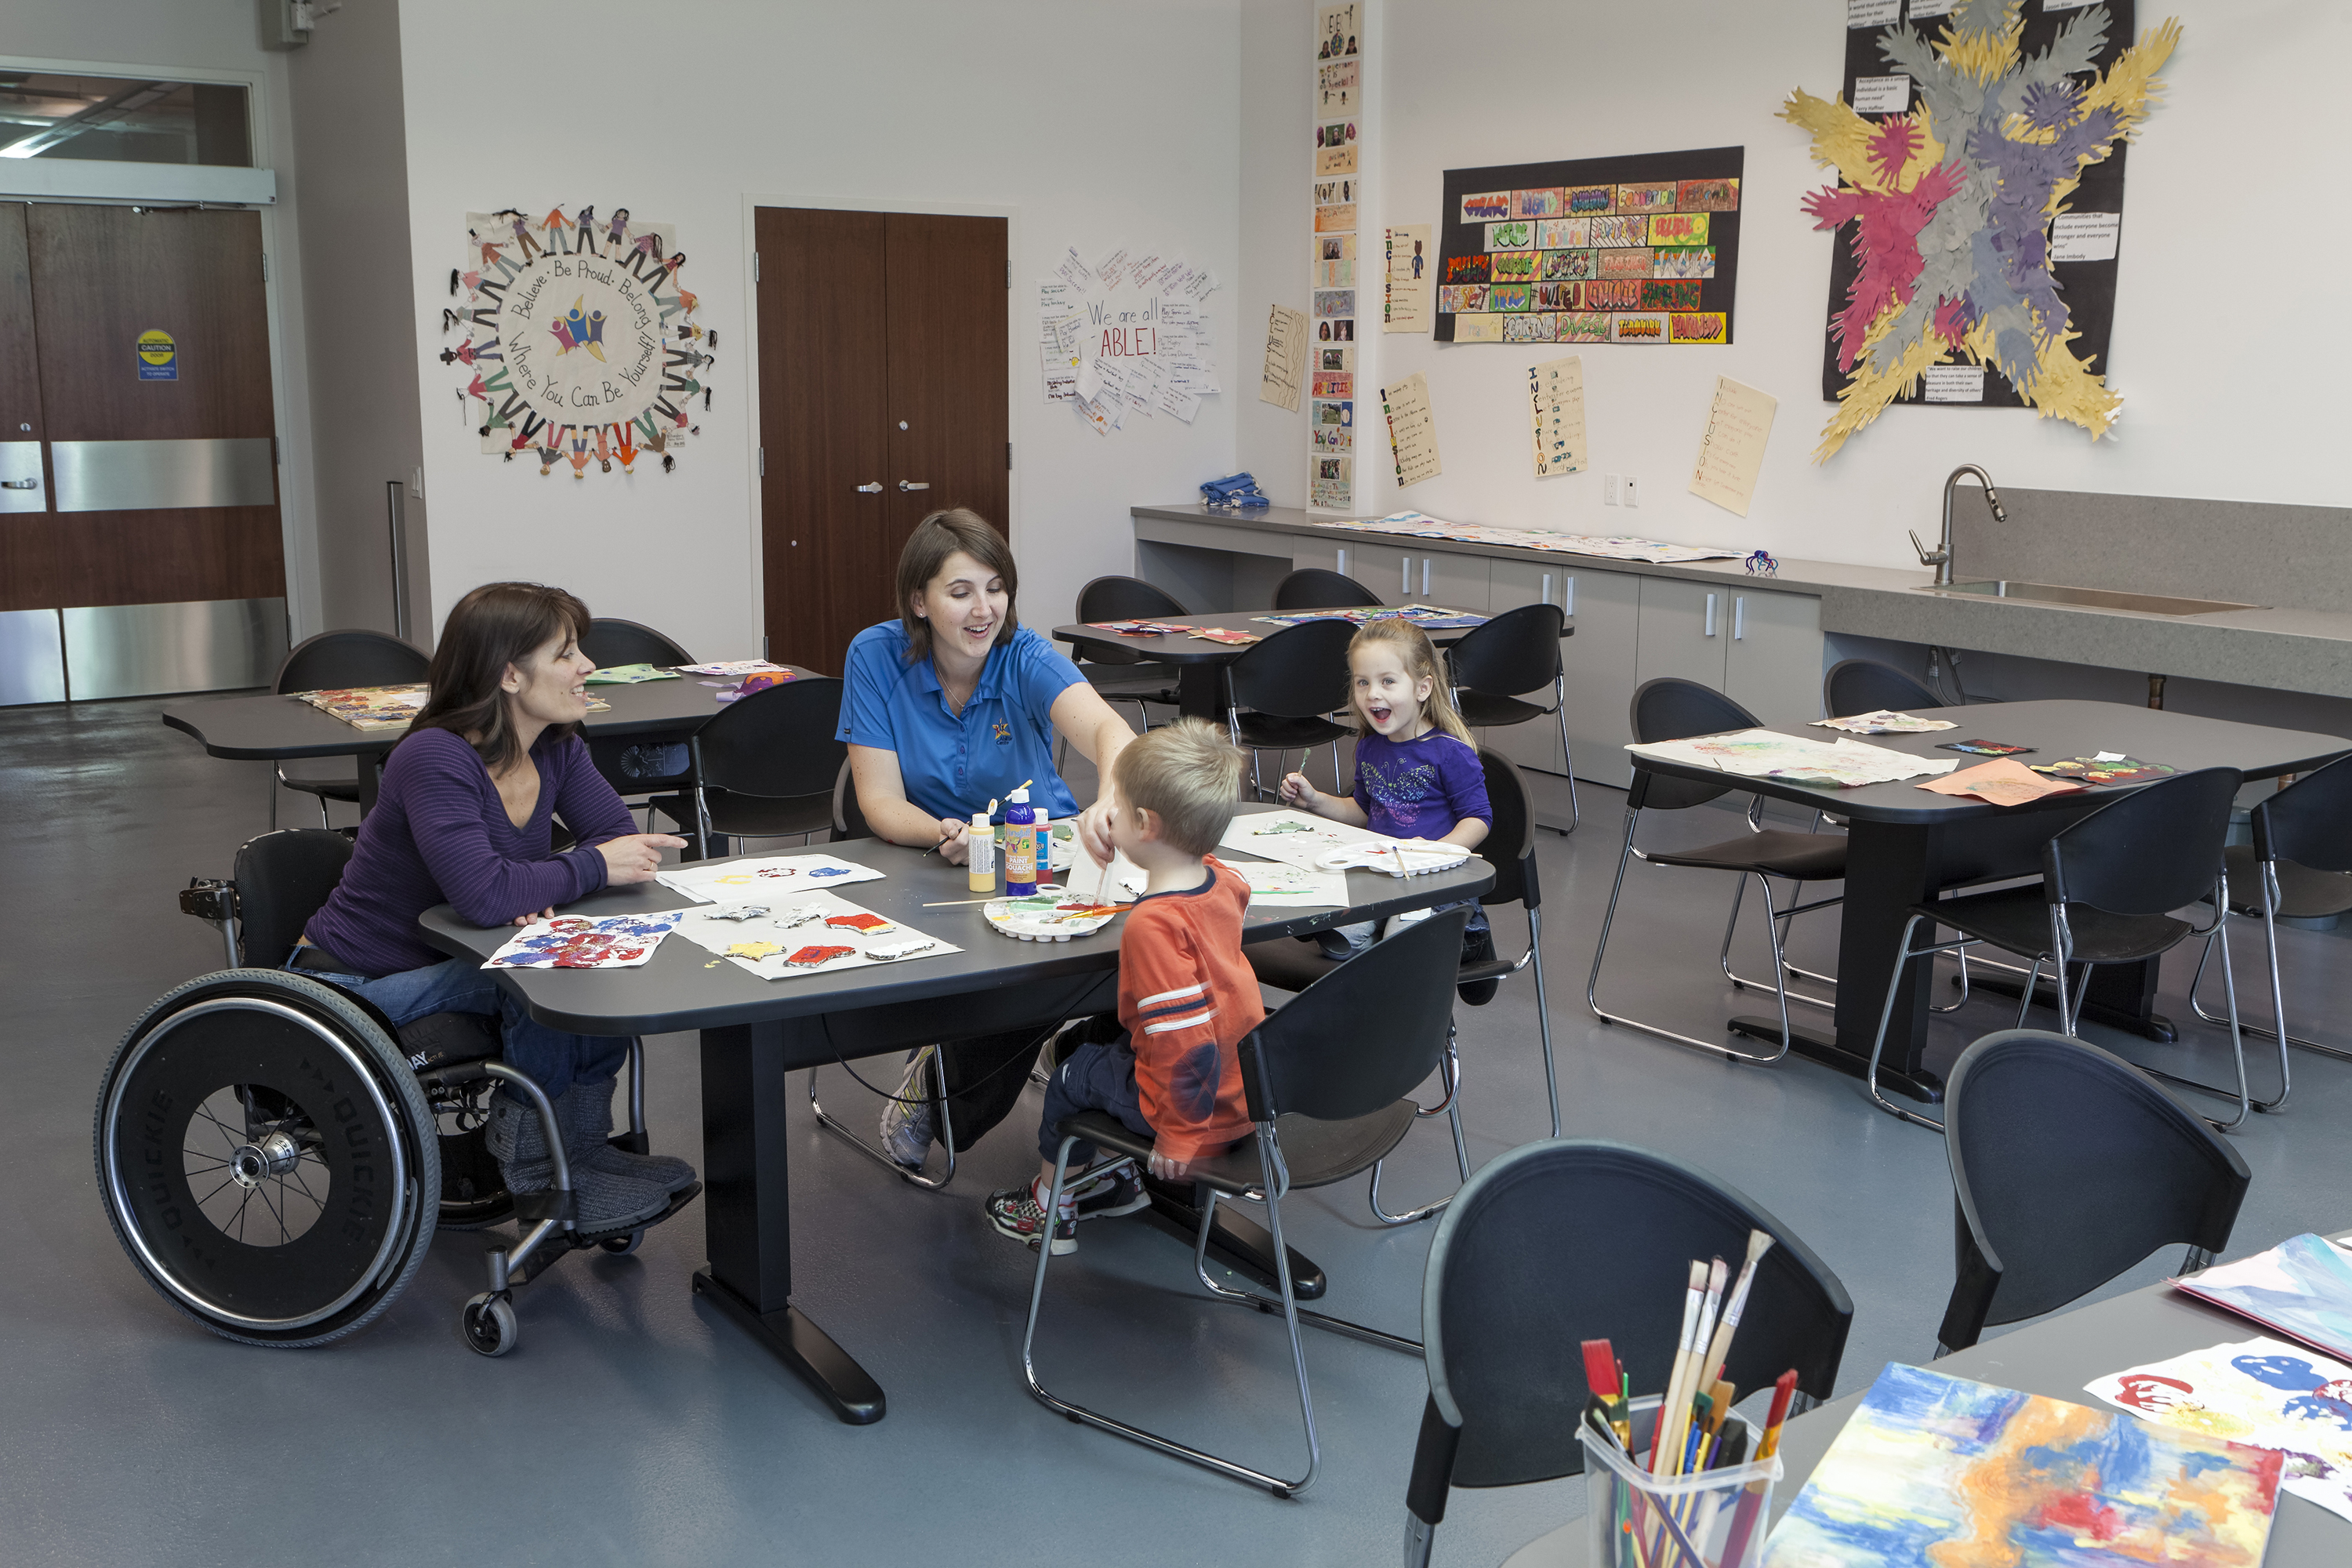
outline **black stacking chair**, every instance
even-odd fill
[[[2074,1035],[2090,965],[2151,960],[2189,936],[2220,933],[2228,918],[2228,892],[2221,849],[2241,774],[2234,769],[2212,768],[2167,776],[2132,790],[2061,829],[2043,847],[2041,882],[1915,904],[1898,942],[1895,979],[1913,959],[1982,942],[2031,960],[2018,1019],[2021,1028],[2043,965],[2052,965],[2063,1034]],[[2232,1131],[2252,1112],[2232,973],[2226,941],[2221,947],[2237,1082],[2238,1116],[2215,1126]],[[1902,1120],[1940,1131],[1944,1124],[1893,1103],[1879,1089],[1876,1073],[1898,984],[1890,981],[1864,1083],[1874,1103]],[[2214,922],[2200,929],[2168,912],[2202,900],[2214,903]],[[1957,940],[1914,947],[1912,936],[1922,922],[1953,928]],[[2232,1091],[2149,1068],[2142,1069],[2171,1082],[2227,1098]],[[2083,977],[2070,991],[2070,975]]]
[[[1478,899],[1489,910],[1517,901],[1526,910],[1529,933],[1528,950],[1517,958],[1462,962],[1456,974],[1458,995],[1472,1005],[1484,1005],[1501,979],[1531,968],[1550,1113],[1550,1137],[1561,1135],[1559,1105],[1541,952],[1541,896],[1535,854],[1533,805],[1524,776],[1510,760],[1484,747],[1479,752],[1495,823],[1478,852],[1495,869],[1495,885]],[[1309,941],[1250,942],[1242,950],[1263,984],[1298,993],[1340,964]],[[1444,1097],[1439,1104],[1419,1110],[1423,1118],[1448,1114],[1462,1180],[1471,1175],[1459,1111],[1460,1066],[1454,1028],[1449,1020],[1445,1058],[1440,1068]],[[1450,1198],[1394,1215],[1381,1209],[1379,1190],[1381,1167],[1375,1163],[1369,1196],[1374,1216],[1388,1226],[1411,1223],[1440,1211]]]
[[[307,639],[289,651],[278,674],[273,689],[280,694],[338,689],[413,684],[425,679],[429,656],[396,637],[364,628],[324,632]],[[318,798],[322,827],[331,827],[327,801],[359,802],[358,759],[353,757],[285,760],[274,765],[269,783],[269,824],[274,830],[278,822],[278,790],[280,785]]]
[[[1884,710],[1904,711],[1947,707],[1946,700],[1904,672],[1885,664],[1866,659],[1848,659],[1832,666],[1823,678],[1824,717],[1851,717]]]
[[[1588,1393],[1580,1343],[1607,1337],[1637,1391],[1664,1388],[1676,1351],[1672,1304],[1683,1296],[1692,1259],[1744,1259],[1752,1230],[1774,1237],[1759,1268],[1724,1376],[1744,1393],[1766,1387],[1792,1366],[1800,1375],[1792,1414],[1830,1398],[1847,1339],[1853,1306],[1840,1280],[1792,1232],[1751,1200],[1703,1170],[1639,1148],[1593,1138],[1531,1142],[1491,1161],[1462,1191],[1434,1233],[1426,1266],[1422,1314],[1430,1387],[1407,1493],[1406,1564],[1425,1568],[1451,1487],[1511,1487],[1582,1473],[1584,1454],[1575,1434]]]
[[[1383,606],[1384,601],[1353,579],[1337,572],[1317,568],[1305,568],[1289,573],[1276,586],[1273,609],[1285,613],[1309,610]]]
[[[846,744],[835,738],[844,683],[836,678],[803,677],[742,696],[706,722],[690,742],[696,784],[690,795],[662,797],[653,805],[695,835],[697,858],[727,853],[726,837],[802,837],[832,830],[837,773],[845,763]]]
[[[1580,820],[1564,714],[1565,689],[1562,642],[1566,616],[1559,606],[1535,603],[1501,613],[1463,637],[1445,654],[1453,702],[1466,724],[1475,728],[1511,726],[1551,715],[1558,722],[1571,802],[1571,832]],[[1554,700],[1549,708],[1525,700],[1524,696],[1548,690]]]
[[[873,837],[858,804],[851,764],[845,754],[836,775],[833,799],[833,840],[837,842]]]
[[[2164,1247],[2186,1244],[2183,1274],[2209,1267],[2225,1248],[2252,1177],[2244,1159],[2198,1116],[2124,1059],[2076,1039],[2043,1031],[2011,1030],[1983,1037],[1962,1053],[1947,1081],[1948,1152],[1954,1184],[1957,1279],[1938,1334],[1937,1355],[1975,1345],[1985,1329],[2057,1310]]]
[[[1840,835],[1762,828],[1762,796],[1755,796],[1748,814],[1748,836],[1689,850],[1640,851],[1633,841],[1643,810],[1683,810],[1706,804],[1737,787],[1665,777],[1649,770],[1636,752],[1623,846],[1588,982],[1588,1005],[1597,1018],[1741,1061],[1765,1063],[1778,1061],[1789,1050],[1789,1005],[1793,1001],[1827,1009],[1832,1004],[1789,990],[1785,928],[1794,916],[1841,903],[1838,896],[1777,909],[1769,879],[1779,876],[1797,883],[1842,879],[1845,875],[1846,838]],[[1597,999],[1597,984],[1629,862],[1637,858],[1653,865],[1726,871],[1754,879],[1765,900],[1781,1034],[1779,1048],[1763,1057],[1605,1011]],[[1711,689],[1675,677],[1643,682],[1632,700],[1631,728],[1638,742],[1649,743],[1756,728],[1759,721],[1741,706]],[[1735,897],[1718,961],[1735,986],[1759,985],[1732,973],[1728,955],[1741,901]]]
[[[1223,666],[1228,730],[1234,744],[1250,752],[1252,789],[1262,799],[1267,793],[1259,778],[1258,753],[1274,750],[1280,759],[1295,749],[1302,753],[1302,768],[1314,747],[1331,744],[1334,790],[1345,791],[1340,780],[1338,742],[1354,732],[1326,716],[1349,708],[1350,678],[1346,652],[1357,628],[1343,620],[1310,621],[1277,629]]]
[[[609,617],[593,618],[578,646],[599,668],[647,664],[665,668],[693,662],[692,657],[683,647],[655,629],[629,620]],[[665,737],[588,737],[591,762],[633,808],[653,804],[643,797],[665,791],[690,792],[694,783],[691,768],[658,774],[629,772],[623,767],[623,754],[632,748],[661,744]]]
[[[1366,963],[1342,965],[1271,1016],[1239,1044],[1239,1054],[1255,1138],[1193,1164],[1192,1179],[1201,1220],[1195,1246],[1196,1277],[1216,1298],[1285,1317],[1307,1445],[1307,1467],[1300,1479],[1286,1480],[1059,1398],[1044,1387],[1032,1352],[1053,1247],[1040,1245],[1023,1347],[1024,1373],[1032,1394],[1059,1414],[1287,1498],[1307,1490],[1320,1467],[1300,1322],[1416,1353],[1420,1342],[1297,1307],[1282,1230],[1281,1204],[1291,1194],[1343,1181],[1370,1168],[1401,1142],[1415,1118],[1411,1090],[1429,1076],[1443,1053],[1459,947],[1468,914],[1459,910],[1440,912],[1377,944]],[[1278,1300],[1220,1283],[1210,1277],[1206,1250],[1218,1201],[1242,1197],[1264,1202],[1279,1287]],[[1082,1138],[1116,1156],[1149,1161],[1154,1143],[1103,1112],[1084,1111],[1065,1121],[1046,1211],[1055,1212],[1066,1187],[1071,1146]]]
[[[2229,886],[2234,890],[2233,913],[2263,919],[2274,1025],[2272,1030],[2242,1022],[2242,1033],[2279,1042],[2280,1090],[2273,1100],[2252,1102],[2258,1110],[2284,1110],[2292,1089],[2287,1044],[2339,1059],[2352,1059],[2352,1051],[2293,1035],[2286,1030],[2276,932],[2278,920],[2323,918],[2352,910],[2352,755],[2314,770],[2255,805],[2251,812],[2252,844],[2225,847],[2222,859]],[[2220,933],[2209,936],[2189,989],[2193,1008],[2205,1022],[2221,1023],[2226,1019],[2208,1012],[2198,998],[2198,989]]]
[[[1147,659],[1124,648],[1098,647],[1077,663],[1081,673],[1108,701],[1133,701],[1138,708],[1139,731],[1150,728],[1146,702],[1173,706],[1179,701],[1177,670],[1171,665]],[[1076,618],[1083,623],[1186,616],[1191,613],[1181,603],[1152,584],[1129,576],[1108,575],[1090,580],[1076,595]]]

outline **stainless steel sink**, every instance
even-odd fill
[[[2242,603],[2013,581],[1979,581],[1920,586],[1916,591],[1944,595],[1962,595],[2180,616],[2267,607]]]

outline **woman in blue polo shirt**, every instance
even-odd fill
[[[849,645],[840,739],[846,742],[859,809],[876,836],[904,845],[933,847],[952,864],[965,860],[969,818],[1030,780],[1030,798],[1057,820],[1077,818],[1077,833],[1098,861],[1110,859],[1111,763],[1134,732],[1050,641],[1014,618],[1018,573],[1005,540],[971,510],[933,512],[914,530],[902,551],[896,581],[898,618],[866,628]],[[1034,1059],[1034,1030],[941,1045],[956,1145],[966,1148],[1010,1110],[1026,1077],[1025,1051]],[[920,1094],[923,1063],[919,1057],[884,1117],[884,1137],[900,1163],[919,1166],[933,1133],[929,1106],[904,1104]],[[1096,803],[1083,811],[1053,764],[1056,734],[1089,759],[1103,784]]]

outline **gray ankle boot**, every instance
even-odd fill
[[[486,1146],[499,1163],[509,1192],[520,1194],[541,1193],[552,1185],[553,1161],[536,1107],[501,1089],[492,1101],[487,1130]],[[569,1174],[576,1203],[575,1225],[583,1231],[598,1232],[627,1228],[656,1215],[668,1206],[669,1193],[658,1184],[571,1163]]]
[[[593,1083],[577,1081],[553,1102],[567,1156],[575,1171],[583,1168],[654,1184],[671,1194],[683,1190],[698,1179],[694,1168],[684,1160],[670,1156],[638,1154],[614,1146],[608,1142],[614,1127],[613,1101],[617,1079],[608,1079]]]

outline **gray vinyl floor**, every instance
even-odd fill
[[[986,1228],[979,1200],[1030,1169],[1034,1103],[973,1151],[947,1195],[909,1189],[804,1120],[792,1140],[798,1300],[884,1384],[888,1418],[852,1429],[688,1291],[702,1226],[691,1209],[626,1259],[575,1256],[519,1294],[523,1346],[491,1363],[459,1343],[457,1305],[478,1287],[480,1237],[445,1234],[408,1291],[372,1330],[322,1350],[271,1352],[215,1339],[173,1312],[135,1274],[107,1227],[91,1175],[90,1112],[108,1053],[150,999],[220,962],[213,931],[176,911],[174,892],[192,874],[226,874],[236,845],[265,826],[264,764],[212,761],[142,701],[0,712],[0,795],[16,922],[5,947],[8,1079],[0,1126],[10,1177],[0,1232],[0,1560],[15,1565],[520,1563],[1391,1563],[1425,1380],[1417,1359],[1315,1334],[1307,1347],[1324,1449],[1323,1479],[1305,1499],[1282,1502],[1051,1416],[1022,1387],[1018,1349],[1033,1255]],[[1857,1306],[1841,1385],[1864,1386],[1888,1359],[1925,1360],[1951,1281],[1950,1191],[1942,1140],[1869,1110],[1855,1081],[1802,1061],[1756,1070],[1596,1025],[1580,994],[1622,832],[1622,795],[1587,786],[1583,831],[1542,842],[1550,994],[1568,1131],[1639,1142],[1704,1165],[1782,1216],[1841,1274]],[[1279,1323],[1202,1301],[1184,1249],[1136,1222],[1091,1224],[1051,1283],[1044,1364],[1065,1393],[1274,1468],[1297,1467],[1301,1447]],[[1712,967],[1730,885],[1722,877],[1638,868],[1605,992],[1612,1005],[1711,1037],[1738,1002]],[[2301,1230],[2345,1225],[2352,1065],[2297,1053],[2295,1103],[2236,1137],[2255,1174],[2232,1256]],[[1328,1268],[1330,1310],[1412,1334],[1430,1229],[1374,1226],[1360,1182],[1297,1197],[1285,1211],[1296,1244]],[[1463,1018],[1470,1151],[1478,1163],[1547,1131],[1532,989],[1524,977]],[[1454,1495],[1438,1560],[1485,1565],[1581,1511],[1580,1482]],[[2289,1005],[2304,1029],[2342,1037],[2342,939],[2286,932]],[[650,1041],[656,1142],[694,1157],[699,1087],[691,1039]],[[1414,1201],[1451,1188],[1452,1151],[1438,1122],[1417,1128],[1391,1169],[1394,1196]],[[1931,1066],[2009,1019],[2013,1003],[1982,1001],[1937,1023]],[[2196,1026],[2171,1051],[2128,1041],[2128,1054],[2222,1071],[2227,1040]],[[1708,809],[1644,825],[1663,843],[1727,837],[1733,819]],[[831,1068],[826,1094],[865,1124],[874,1103]],[[1799,956],[1827,967],[1834,917],[1813,917]],[[2162,1010],[2185,1019],[2186,963],[2174,963]],[[2259,938],[2242,931],[2242,980],[2259,971]],[[1496,921],[1507,952],[1525,937],[1507,910]],[[2161,1258],[2110,1289],[2161,1278]],[[308,801],[283,796],[284,821],[301,824]]]

